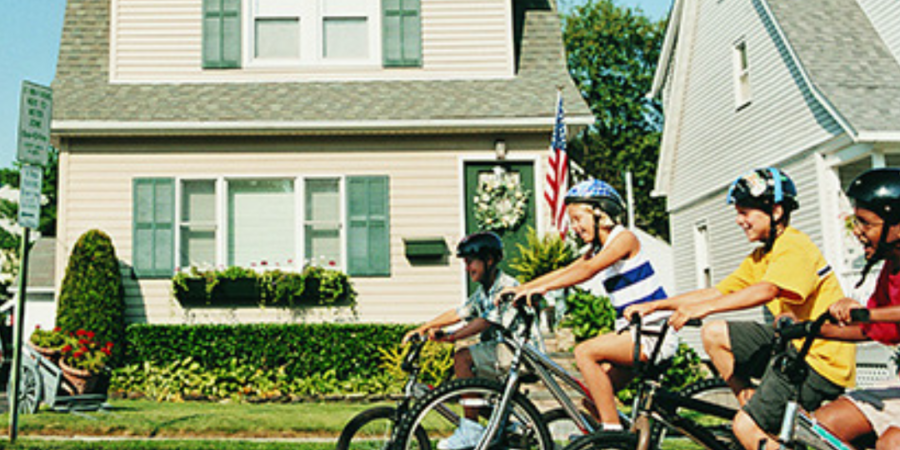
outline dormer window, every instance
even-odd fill
[[[238,68],[243,65],[272,67],[277,66],[312,66],[342,64],[375,65],[381,63],[386,67],[421,67],[420,0],[383,0],[383,4],[369,0],[203,0],[203,67],[208,69]]]
[[[747,45],[745,41],[741,40],[736,43],[733,48],[733,60],[735,87],[735,92],[736,108],[739,109],[750,103],[751,99],[751,94],[749,74],[749,63],[747,51]]]

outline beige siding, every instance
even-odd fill
[[[452,249],[464,229],[461,222],[462,162],[471,158],[484,162],[493,156],[493,137],[426,136],[421,138],[345,138],[341,139],[303,138],[204,140],[100,140],[65,141],[60,159],[61,201],[59,225],[57,268],[61,278],[71,246],[87,229],[100,228],[112,237],[119,258],[127,268],[132,258],[132,180],[137,177],[295,176],[381,174],[390,176],[391,252],[391,276],[387,278],[352,278],[359,295],[358,320],[369,322],[419,322],[460,303],[464,297],[462,282],[465,276],[458,261],[450,257],[445,265],[411,265],[404,254],[403,238],[441,236]],[[210,310],[183,310],[171,296],[169,280],[133,279],[129,270],[125,270],[129,322],[155,323],[316,320],[356,320],[343,311],[316,310],[298,315],[297,311],[272,309]],[[511,152],[507,159],[533,161],[546,155],[546,135],[534,136],[505,136]]]
[[[235,70],[203,70],[201,58],[201,0],[112,0],[110,71],[112,82],[239,82],[349,80],[487,78],[512,77],[513,65],[511,2],[504,0],[421,0],[423,68],[383,69],[380,57],[370,65],[302,67],[258,67]],[[244,0],[244,12],[250,4]]]
[[[777,163],[808,149],[841,132],[837,125],[812,96],[801,79],[798,70],[791,63],[783,43],[777,38],[771,23],[763,22],[764,12],[755,8],[755,2],[701,1],[698,7],[695,36],[688,65],[680,66],[689,71],[685,87],[679,129],[666,131],[676,137],[672,185],[669,198],[670,209],[677,209],[722,188],[744,171],[753,167]],[[733,45],[741,40],[746,41],[752,102],[737,110],[734,90]]]

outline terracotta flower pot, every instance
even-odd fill
[[[60,360],[59,365],[62,371],[63,378],[73,387],[73,394],[79,395],[87,393],[92,393],[100,377],[98,373],[71,367],[66,364],[64,360]]]
[[[61,353],[60,349],[56,349],[40,347],[29,341],[28,343],[29,347],[46,359],[57,365],[60,359]]]

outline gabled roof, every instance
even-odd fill
[[[834,108],[850,128],[849,132],[855,139],[867,133],[900,132],[900,65],[856,0],[825,0],[807,1],[785,0],[762,0],[769,4],[772,15],[814,86]]]
[[[511,129],[549,129],[553,123],[557,86],[563,87],[568,123],[586,125],[593,122],[593,116],[567,73],[558,14],[543,1],[516,1],[516,8],[526,8],[517,44],[518,73],[510,79],[335,82],[146,84],[109,84],[109,0],[69,0],[67,9],[54,88],[54,131],[60,135],[122,133],[133,134],[176,133],[195,134],[235,132],[242,133],[285,133],[433,131],[456,129],[500,130]],[[535,8],[535,3],[544,3],[544,7]]]

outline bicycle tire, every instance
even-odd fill
[[[727,406],[736,410],[741,407],[729,385],[723,380],[719,378],[703,379],[687,386],[679,392],[681,396],[694,399],[702,400],[723,406]],[[732,431],[731,420],[714,419],[712,423],[702,425],[705,429],[713,434],[718,440],[735,449],[742,448]],[[654,421],[652,431],[653,448],[658,448],[668,431],[666,425]]]
[[[393,450],[410,450],[415,448],[411,430],[423,430],[429,441],[435,441],[447,437],[456,430],[465,408],[476,409],[479,424],[486,426],[493,409],[501,399],[505,388],[501,383],[491,380],[476,378],[456,380],[443,384],[415,403],[411,411],[402,418],[398,426]],[[496,443],[490,445],[519,450],[554,450],[555,446],[537,408],[521,392],[515,392],[511,399],[508,423],[498,434]]]
[[[581,431],[568,414],[565,409],[559,407],[543,412],[542,419],[547,427],[555,444],[555,448],[560,449],[564,447],[562,444],[568,443],[571,437],[576,435],[581,436]],[[596,430],[600,429],[600,425],[587,411],[580,411],[582,417]]]
[[[384,450],[389,448],[395,420],[396,408],[388,406],[380,406],[363,411],[352,418],[343,429],[340,435],[335,450]],[[416,437],[419,450],[430,450],[430,443],[424,430],[417,430]]]
[[[608,432],[600,431],[574,440],[563,450],[635,450],[637,443],[634,435],[625,431],[614,431]]]

